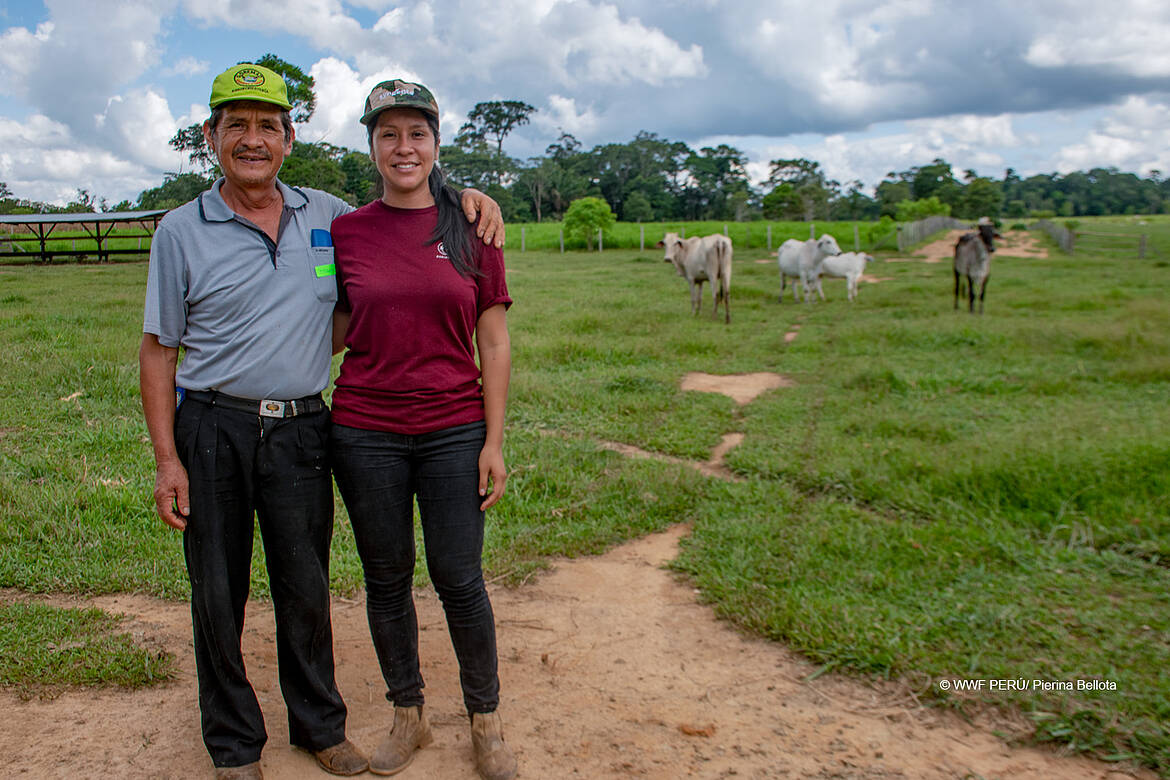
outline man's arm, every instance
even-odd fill
[[[156,479],[154,491],[157,512],[163,521],[176,529],[183,530],[186,526],[186,517],[190,511],[187,473],[179,458],[174,439],[175,395],[175,371],[177,363],[178,349],[161,345],[157,335],[146,333],[143,337],[139,355],[140,369],[140,396],[156,463]]]
[[[488,245],[494,244],[496,248],[502,248],[505,241],[505,229],[501,211],[497,202],[483,193],[473,188],[468,188],[461,191],[461,203],[465,214],[469,222],[475,223],[478,214],[480,218],[477,228],[477,235]]]

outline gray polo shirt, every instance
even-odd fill
[[[162,346],[183,348],[184,354],[176,374],[176,385],[191,390],[215,390],[242,398],[288,400],[319,393],[328,385],[331,359],[331,316],[338,296],[333,251],[328,233],[333,218],[353,209],[342,200],[319,190],[289,187],[277,181],[285,203],[277,245],[252,222],[235,214],[221,197],[222,178],[200,196],[164,216],[152,241],[144,316],[144,332],[157,335]]]

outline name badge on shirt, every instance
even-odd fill
[[[333,262],[328,264],[318,265],[314,267],[315,274],[317,278],[332,276],[336,276],[336,266]]]

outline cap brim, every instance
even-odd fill
[[[386,105],[367,112],[358,120],[364,125],[369,125],[376,119],[377,115],[387,110],[398,108],[407,108],[414,109],[439,119],[440,118],[438,112],[432,109],[414,105]]]
[[[267,97],[254,95],[247,95],[245,96],[229,96],[222,98],[215,102],[210,102],[209,107],[213,109],[229,102],[248,101],[261,102],[276,105],[286,110],[291,110],[292,106],[286,102]]]

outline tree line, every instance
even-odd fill
[[[967,170],[957,179],[949,162],[937,157],[928,164],[888,173],[871,195],[860,181],[843,183],[830,179],[817,161],[804,158],[770,160],[768,179],[759,187],[748,181],[746,153],[728,144],[697,149],[643,130],[628,142],[599,144],[587,150],[575,136],[565,132],[540,155],[520,160],[504,153],[504,141],[516,128],[528,124],[536,109],[525,102],[511,101],[477,102],[451,143],[440,148],[439,160],[454,185],[478,187],[498,201],[508,222],[561,221],[572,202],[589,196],[605,200],[620,221],[877,220],[884,217],[907,221],[938,213],[973,219],[982,216],[1009,219],[1042,216],[1085,216],[1166,212],[1170,207],[1170,182],[1155,170],[1144,178],[1112,167],[1022,177],[1009,167],[999,180]],[[166,174],[161,186],[142,191],[135,203],[124,201],[113,206],[81,189],[65,208],[19,199],[0,181],[0,213],[151,209],[174,208],[204,191],[219,173],[197,123],[176,133],[169,143],[188,158],[190,170]],[[326,143],[295,142],[280,177],[289,185],[316,187],[358,206],[378,196],[378,175],[365,150],[352,150]],[[315,107],[314,81],[308,73],[270,53],[254,61],[281,73],[288,83],[294,122],[307,122]]]

